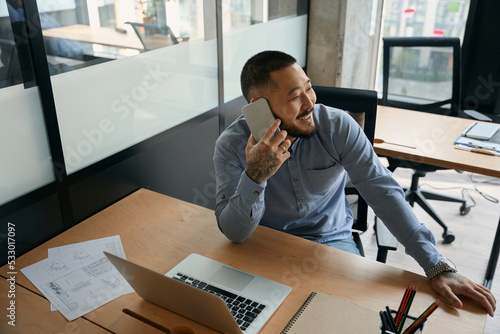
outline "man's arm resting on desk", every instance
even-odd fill
[[[263,215],[265,207],[264,202],[264,196],[265,184],[260,185],[255,183],[247,176],[245,172],[242,172],[240,179],[235,191],[230,185],[231,181],[225,182],[218,180],[223,178],[217,171],[218,187],[215,212],[219,228],[227,238],[234,242],[240,243],[246,240],[253,232],[258,225]]]
[[[496,301],[492,293],[488,289],[457,273],[449,272],[444,272],[431,278],[431,287],[456,308],[462,308],[463,304],[459,298],[460,295],[468,297],[480,303],[485,309],[490,316],[494,316]],[[408,246],[412,245],[409,254],[419,262],[425,271],[442,260],[442,257],[429,267],[427,264],[438,255],[441,256],[434,245],[432,236],[426,227],[422,225],[411,236],[406,242]],[[416,246],[421,244],[421,248]]]
[[[403,245],[405,245],[407,253],[411,255],[421,265],[424,270],[429,270],[443,259],[442,255],[436,250],[433,236],[426,227],[418,222],[412,211],[410,206],[403,200],[404,198],[400,191],[395,192],[389,191],[386,196],[372,192],[366,192],[366,198],[369,203],[377,203],[376,199],[380,197],[386,200],[393,198],[395,200],[393,205],[378,207],[375,205],[374,209],[377,215],[392,228],[391,230]],[[431,278],[431,287],[456,308],[462,308],[463,304],[458,296],[466,296],[478,302],[483,306],[490,316],[493,316],[496,308],[496,300],[492,293],[488,289],[457,273],[449,272],[443,272]],[[400,219],[394,219],[394,217],[402,218],[408,223],[404,224]],[[414,233],[408,234],[411,230]],[[376,198],[370,198],[374,195]],[[389,209],[386,213],[387,206]]]
[[[247,239],[253,232],[260,221],[264,212],[264,192],[266,184],[257,184],[249,178],[245,171],[245,155],[241,156],[242,145],[244,145],[240,138],[223,133],[216,143],[214,155],[214,162],[216,177],[216,202],[215,213],[219,229],[229,239],[234,242],[240,243]]]
[[[216,174],[217,191],[216,198],[216,215],[220,229],[229,239],[235,242],[243,242],[251,235],[259,223],[264,213],[264,192],[268,179],[277,171],[290,155],[288,151],[290,140],[286,139],[287,132],[282,130],[274,137],[281,120],[275,120],[261,140],[257,142],[252,135],[248,138],[245,149],[245,161],[242,160],[240,149],[237,144],[241,142],[243,137],[239,135],[235,136],[223,134],[217,141],[214,159]]]

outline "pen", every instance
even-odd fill
[[[396,332],[396,326],[394,321],[394,317],[393,319],[390,308],[387,305],[386,307],[386,317],[388,318],[389,328],[391,331]]]
[[[414,296],[416,292],[416,291],[413,285],[411,285],[410,290],[410,291],[407,297],[406,302],[402,311],[402,315],[401,315],[399,323],[397,323],[397,333],[402,333],[404,326],[404,324],[408,315]]]
[[[469,146],[484,150],[493,151],[497,150],[495,149],[497,148],[493,146],[489,147],[482,146],[474,144],[473,142],[469,142],[468,145]]]
[[[408,287],[405,291],[405,293],[401,301],[400,305],[396,314],[395,321],[396,326],[398,326],[402,316],[403,312],[404,306],[406,302],[410,292],[410,287]]]
[[[392,333],[396,334],[396,329],[395,331],[394,325],[392,321],[392,317],[385,311],[380,311],[379,313],[382,323],[383,334],[384,333]]]
[[[379,314],[382,322],[382,326],[384,331],[389,329],[388,319],[386,319],[385,313],[384,311],[380,311]]]
[[[437,300],[429,306],[409,327],[404,331],[404,334],[412,334],[416,332],[420,325],[424,323],[431,314],[438,308],[440,304],[439,300]]]
[[[456,147],[455,148],[462,150],[467,151],[489,155],[496,156],[500,156],[500,154],[498,154],[491,150],[484,150],[476,148],[474,148],[458,144],[454,146]]]
[[[410,284],[405,291],[405,293],[402,299],[399,307],[394,321],[397,328],[399,328],[402,319],[406,308],[409,307],[408,304],[411,295],[414,290],[414,288],[413,284]]]

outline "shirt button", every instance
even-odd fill
[[[367,164],[367,167],[370,167],[372,164],[372,162],[367,162],[366,166]]]
[[[260,192],[256,191],[255,190],[254,195],[258,196],[260,194],[258,193]]]
[[[225,199],[225,195],[221,195],[221,199]]]
[[[303,201],[304,200],[300,199],[298,201],[299,203]]]
[[[295,178],[294,177],[293,182],[297,182],[298,180],[299,179]]]

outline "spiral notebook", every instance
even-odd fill
[[[290,320],[281,333],[281,334],[326,333],[380,333],[380,317],[378,312],[349,301],[331,295],[320,290],[316,290],[310,294],[307,299],[296,313]]]

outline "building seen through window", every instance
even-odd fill
[[[461,0],[457,1],[443,0],[430,1],[424,0],[385,0],[381,31],[381,38],[386,37],[457,37],[463,39],[469,7],[469,0]],[[451,95],[453,60],[452,48],[445,48],[441,47],[431,48],[394,48],[391,53],[391,60],[389,90],[389,94],[398,95],[402,98],[423,98],[434,101],[447,99]],[[381,39],[378,72],[376,89],[380,94],[382,91],[382,62],[383,56],[382,51],[383,43]]]

